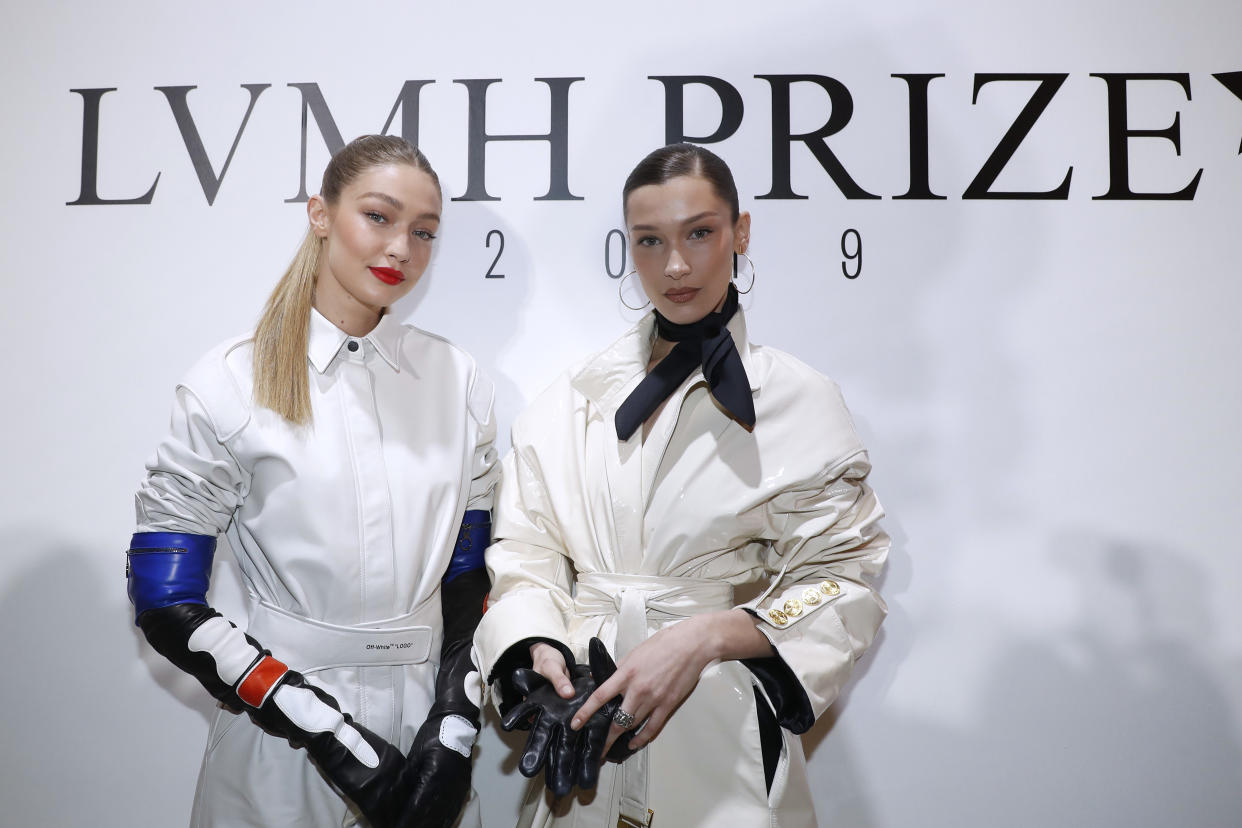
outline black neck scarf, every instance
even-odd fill
[[[671,322],[654,310],[659,337],[677,343],[670,353],[653,368],[617,410],[615,417],[616,430],[620,439],[627,440],[685,380],[700,365],[712,396],[731,416],[749,429],[753,428],[756,418],[748,377],[733,339],[726,326],[738,309],[738,292],[731,282],[721,311],[710,313],[696,322],[682,325]]]

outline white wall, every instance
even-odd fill
[[[745,303],[755,339],[795,353],[841,382],[872,455],[895,546],[883,588],[892,614],[848,694],[807,738],[822,823],[832,826],[1242,825],[1242,510],[1239,238],[1242,101],[1212,74],[1242,71],[1242,7],[1231,0],[1108,2],[793,3],[459,4],[211,4],[192,8],[134,0],[108,4],[38,4],[9,11],[4,29],[0,311],[11,379],[0,432],[6,468],[0,499],[0,660],[5,666],[0,788],[8,825],[168,826],[185,823],[211,705],[199,686],[152,655],[131,624],[123,573],[133,490],[165,424],[174,380],[210,344],[249,326],[305,226],[297,193],[302,101],[293,83],[317,82],[345,138],[380,129],[404,80],[433,79],[421,92],[421,142],[455,196],[467,183],[467,78],[492,78],[487,125],[494,134],[547,131],[549,88],[534,78],[583,77],[569,91],[568,183],[581,202],[534,201],[549,188],[547,143],[493,143],[487,151],[489,202],[450,202],[433,271],[399,313],[470,348],[496,379],[504,423],[569,361],[603,344],[630,322],[603,267],[604,236],[619,223],[619,189],[628,169],[664,139],[664,88],[649,75],[713,75],[737,88],[746,108],[739,131],[713,147],[733,164],[753,226],[758,283]],[[808,200],[756,200],[772,188],[772,86],[755,75],[830,75],[850,90],[854,116],[827,144],[873,200],[846,199],[802,143],[792,146],[792,187]],[[1107,83],[1095,73],[1186,73],[1191,95],[1169,80],[1129,84],[1129,129],[1180,128],[1180,154],[1162,137],[1127,140],[1134,189],[1177,192],[1203,169],[1193,200],[1099,200],[1111,182]],[[1066,199],[963,200],[961,196],[1037,86],[1032,82],[973,83],[981,73],[1067,74],[993,189],[1052,190],[1074,168]],[[217,173],[249,101],[240,84],[272,84],[261,93],[211,207],[160,86],[197,86],[187,101]],[[909,187],[908,86],[892,74],[944,74],[929,85],[929,185],[946,200],[894,200]],[[476,773],[489,826],[511,825],[520,781],[494,727],[484,737]],[[80,194],[85,97],[69,90],[117,87],[100,99],[98,193],[131,199],[159,181],[149,205],[66,206]],[[828,120],[828,95],[803,82],[791,94],[793,131],[813,131]],[[687,131],[703,136],[717,125],[721,107],[699,86],[686,93]],[[865,248],[860,278],[842,277],[841,235],[853,227]],[[214,601],[237,616],[238,588],[231,565],[217,564]],[[497,248],[483,245],[490,229],[504,232],[503,279],[483,279]],[[315,181],[328,155],[312,121],[308,164]]]

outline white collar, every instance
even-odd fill
[[[406,331],[405,326],[395,320],[391,313],[384,313],[375,327],[363,337],[352,337],[332,323],[316,309],[312,307],[309,321],[308,356],[316,371],[323,374],[348,339],[366,339],[394,371],[400,372],[399,351],[401,340]]]

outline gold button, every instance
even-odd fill
[[[824,580],[819,587],[820,591],[826,595],[831,596],[836,595],[840,592],[840,588],[836,581],[828,580]]]
[[[820,596],[817,590],[813,587],[807,587],[802,594],[802,602],[808,605],[814,605],[820,602]]]
[[[784,625],[789,621],[785,613],[778,609],[771,609],[768,614],[770,618],[776,625],[780,626]]]
[[[790,598],[784,602],[783,608],[785,613],[789,616],[794,617],[800,615],[802,612],[802,604],[797,598]]]

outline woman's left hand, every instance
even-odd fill
[[[750,616],[740,609],[691,617],[660,630],[638,646],[622,659],[615,673],[596,689],[574,716],[571,727],[577,731],[602,706],[618,695],[625,697],[620,709],[631,715],[641,730],[630,739],[630,750],[640,750],[657,737],[673,714],[694,689],[703,670],[715,659],[740,658],[771,654],[771,644],[756,628]],[[604,756],[619,736],[626,731],[613,722],[603,752]]]

